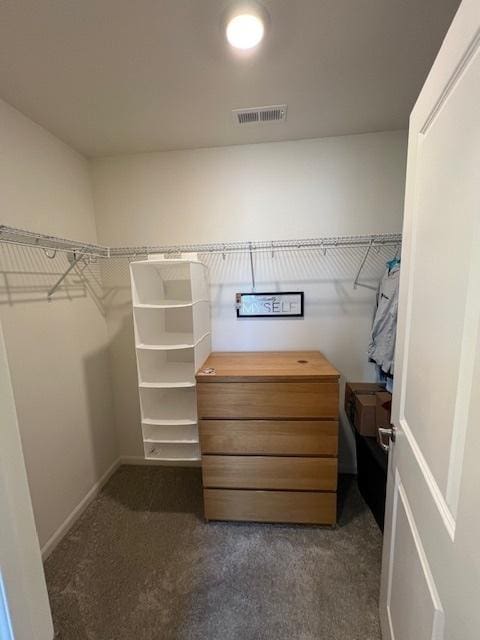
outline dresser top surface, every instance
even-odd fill
[[[278,381],[337,381],[340,374],[319,351],[260,351],[258,352],[212,352],[198,372],[196,378],[198,382],[241,382]]]

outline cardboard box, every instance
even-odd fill
[[[389,428],[391,424],[391,414],[392,394],[387,391],[376,392],[376,427]]]
[[[344,405],[347,416],[353,425],[355,422],[355,400],[356,394],[360,393],[366,395],[373,395],[378,392],[384,391],[385,386],[377,383],[352,383],[348,382],[345,387],[345,396]]]
[[[376,406],[377,402],[375,394],[370,394],[356,393],[355,398],[354,425],[358,433],[363,436],[372,437],[376,437],[377,430],[376,427]]]

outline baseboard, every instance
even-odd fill
[[[41,549],[42,560],[46,559],[90,504],[120,465],[121,461],[119,457],[92,487],[80,502],[74,509],[43,546]]]

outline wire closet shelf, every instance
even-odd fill
[[[400,247],[402,235],[398,233],[325,237],[290,240],[258,241],[172,245],[151,245],[120,247],[111,247],[71,240],[55,236],[28,231],[0,224],[0,242],[17,245],[39,248],[53,256],[56,251],[78,254],[85,257],[105,259],[114,258],[124,258],[133,259],[137,257],[154,254],[164,254],[168,256],[173,254],[190,253],[216,253],[225,254],[243,252],[309,250],[327,250],[353,247],[370,249],[376,247],[393,246]]]

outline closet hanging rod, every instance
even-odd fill
[[[156,253],[161,254],[194,253],[244,253],[264,251],[272,252],[286,250],[313,250],[318,249],[324,252],[328,249],[394,246],[399,246],[401,242],[401,233],[325,237],[307,239],[267,241],[248,241],[219,243],[122,247],[109,247],[65,239],[54,236],[18,229],[4,225],[0,225],[0,242],[38,248],[68,252],[80,252],[85,256],[94,256],[100,258],[134,258]]]

